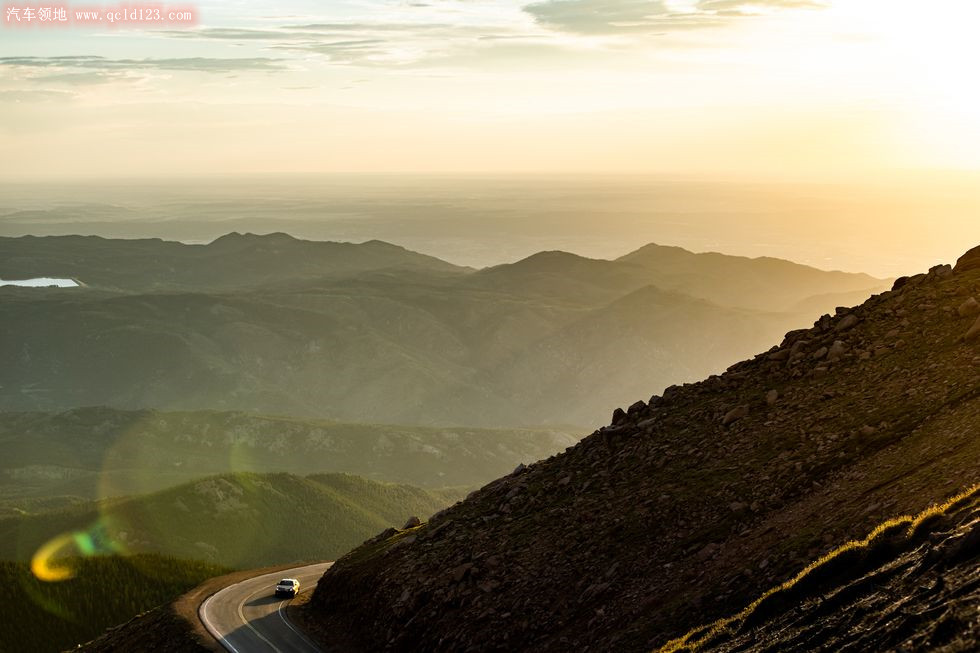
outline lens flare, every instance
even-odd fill
[[[74,577],[77,571],[77,563],[80,558],[119,554],[123,552],[123,547],[110,536],[106,524],[97,522],[87,530],[61,534],[43,544],[31,558],[31,570],[35,577],[44,582],[59,582],[68,580]]]

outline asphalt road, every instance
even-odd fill
[[[291,599],[275,598],[274,587],[280,578],[297,578],[300,582],[300,593],[312,591],[320,577],[332,563],[321,563],[258,576],[225,588],[212,595],[200,605],[199,615],[204,625],[223,647],[232,653],[320,653],[320,649],[286,618],[285,609]]]

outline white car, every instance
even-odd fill
[[[275,596],[278,597],[282,596],[295,597],[299,591],[300,585],[299,580],[288,578],[279,581],[275,589]]]

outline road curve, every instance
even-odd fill
[[[232,653],[322,653],[318,647],[287,619],[285,609],[290,600],[274,597],[274,586],[280,578],[295,578],[300,581],[301,593],[311,591],[320,577],[332,563],[321,563],[257,576],[224,588],[207,598],[199,608],[199,616],[205,627],[225,649]]]

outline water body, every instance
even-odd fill
[[[71,279],[47,278],[34,278],[36,279],[16,280],[9,281],[0,279],[0,286],[40,287],[52,287],[65,288],[76,287],[80,286],[77,282]]]

